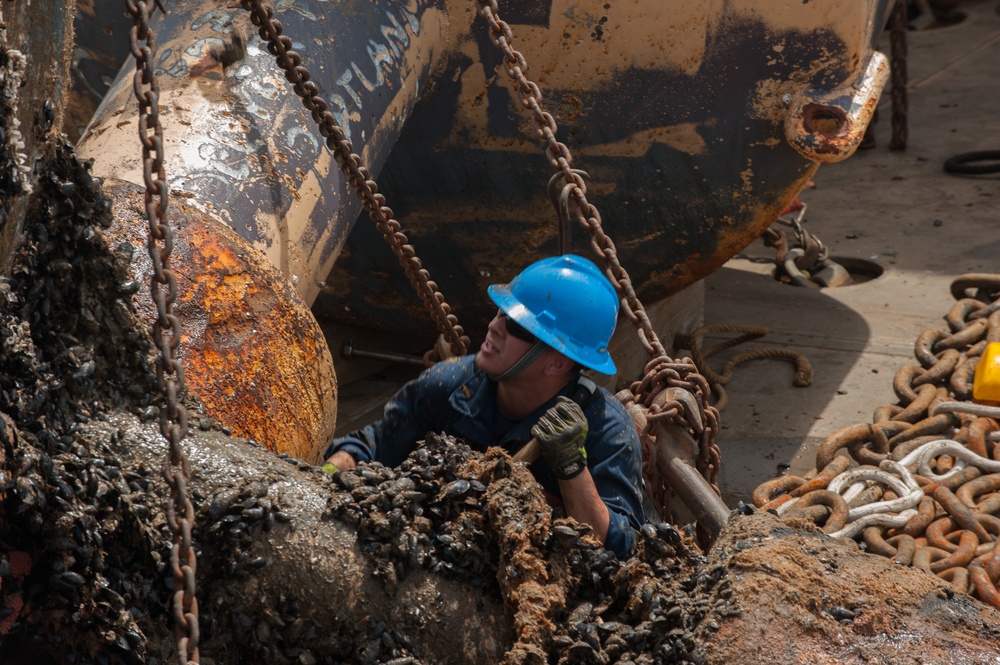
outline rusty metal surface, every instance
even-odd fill
[[[334,432],[337,390],[332,360],[321,330],[292,286],[261,256],[225,226],[175,197],[168,216],[176,234],[172,264],[178,276],[179,294],[176,311],[182,322],[183,335],[180,350],[189,390],[203,400],[210,415],[238,435],[256,440],[270,449],[314,462]],[[111,248],[128,242],[134,249],[131,268],[138,282],[150,272],[149,258],[140,250],[145,243],[141,189],[126,182],[105,181],[106,192],[113,203],[115,222],[107,235]],[[138,292],[135,301],[144,316],[152,316],[155,311],[146,289]]]
[[[160,100],[171,167],[171,188],[192,195],[192,203],[214,212],[267,256],[311,304],[361,207],[318,132],[242,9],[209,0],[181,0],[170,4],[170,14],[153,19],[160,46]],[[445,15],[434,3],[393,1],[385,3],[305,0],[281,5],[278,16],[337,121],[373,173],[378,173],[430,72],[430,66],[446,43]],[[95,173],[141,183],[141,164],[121,145],[136,135],[136,118],[126,112],[131,94],[129,82],[119,74],[78,146],[82,156],[95,159]],[[341,35],[326,38],[332,24],[342,27]],[[98,1],[98,11],[103,15],[112,6]],[[233,39],[246,39],[240,48]]]
[[[823,163],[841,161],[854,154],[864,137],[864,133],[875,111],[880,94],[889,75],[889,60],[882,54],[877,52],[872,54],[862,75],[845,89],[818,92],[807,91],[789,98],[789,109],[785,121],[785,131],[787,140],[803,157]]]
[[[593,178],[588,186],[643,301],[654,302],[710,273],[760,235],[817,169],[816,153],[806,159],[787,141],[788,100],[813,96],[828,106],[842,103],[849,118],[855,99],[863,99],[855,125],[862,131],[879,82],[865,78],[890,0],[849,3],[728,2],[681,5],[654,0],[620,3],[574,0],[509,0],[503,10],[560,124],[559,136]],[[544,191],[549,171],[509,82],[497,70],[500,60],[471,4],[462,0],[301,2],[279,6],[278,14],[349,137],[358,146],[424,262],[464,323],[486,317],[484,287],[557,250],[556,221]],[[158,27],[168,56],[161,67],[173,77],[163,93],[174,136],[170,149],[191,170],[170,183],[216,210],[241,235],[255,243],[297,287],[318,316],[411,333],[432,328],[394,259],[368,224],[353,225],[360,209],[284,81],[276,74],[256,35],[246,41],[246,55],[225,68],[214,55],[247,21],[246,14],[205,1],[178,1]],[[134,132],[131,119],[115,115],[127,95],[117,83],[81,146],[104,167],[127,179],[131,166],[112,156],[120,132]],[[576,234],[570,251],[585,252],[585,239]],[[844,155],[854,148],[852,138],[838,147]]]
[[[885,16],[884,2],[839,7],[769,3],[677,6],[673,3],[600,4],[579,2],[507,3],[504,11],[548,100],[556,104],[562,139],[593,178],[587,185],[643,301],[653,302],[710,273],[758,236],[810,177],[818,165],[796,153],[785,138],[783,96],[805,90],[841,90],[859,78]],[[484,31],[474,28],[441,69],[456,74],[418,104],[380,178],[381,188],[396,208],[415,245],[468,328],[487,314],[482,296],[487,283],[508,279],[527,263],[557,250],[556,220],[543,192],[549,168],[528,130],[528,119],[515,105],[516,96],[501,75],[494,79],[498,62]],[[412,328],[413,302],[390,263],[373,250],[371,234],[358,225],[314,309],[318,316],[345,317],[364,325]],[[577,233],[570,251],[586,252],[586,239]]]
[[[0,274],[6,274],[19,234],[29,191],[26,187],[33,177],[31,170],[53,132],[58,132],[66,105],[66,86],[73,43],[72,19],[75,3],[71,0],[17,0],[0,4]]]

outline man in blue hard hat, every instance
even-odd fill
[[[567,515],[590,526],[608,548],[622,558],[629,556],[644,518],[642,506],[641,448],[635,424],[615,397],[580,374],[583,367],[608,375],[617,372],[607,348],[616,324],[619,300],[613,285],[592,262],[579,256],[567,255],[534,262],[508,284],[490,286],[487,293],[499,308],[477,353],[434,365],[390,398],[381,420],[331,442],[325,452],[324,470],[333,473],[373,459],[388,466],[398,466],[428,432],[441,432],[462,438],[473,449],[484,451],[490,446],[500,446],[513,454],[533,437],[538,440],[543,456],[529,467],[543,489],[561,505]]]

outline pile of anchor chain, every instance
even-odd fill
[[[760,509],[775,510],[780,516],[812,519],[831,537],[856,540],[863,549],[942,577],[956,593],[967,593],[1000,609],[1000,459],[1000,408],[971,402],[974,372],[988,343],[1000,341],[1000,275],[966,275],[955,280],[951,290],[957,301],[945,317],[949,329],[929,329],[916,338],[915,355],[919,363],[899,369],[892,383],[899,403],[876,408],[872,424],[851,425],[826,438],[817,450],[814,476],[804,478],[788,475],[765,482],[754,491],[753,501]],[[977,289],[974,297],[967,297],[969,288]]]

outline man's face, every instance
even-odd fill
[[[487,335],[478,352],[475,359],[476,365],[489,376],[498,376],[511,367],[534,345],[534,341],[529,341],[522,338],[531,336],[507,317],[503,312],[499,312],[488,326]],[[519,336],[510,333],[512,328]]]

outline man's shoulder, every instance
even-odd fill
[[[595,459],[619,455],[629,451],[627,460],[641,460],[641,445],[639,435],[634,421],[620,401],[610,391],[599,387],[592,401],[584,411],[587,417],[591,436],[588,440],[588,458],[593,455]],[[631,468],[634,462],[622,462]]]
[[[624,406],[608,389],[598,386],[591,401],[585,410],[589,418],[596,418],[608,424],[618,424],[631,426],[634,430],[634,423]]]
[[[460,384],[476,379],[477,375],[481,375],[476,368],[473,355],[466,355],[438,362],[423,372],[421,376],[421,381],[426,384],[435,385],[442,388],[453,388]]]
[[[596,389],[589,405],[593,405],[603,410],[609,410],[613,412],[617,415],[621,415],[629,417],[625,408],[617,398],[608,389],[596,385]]]

